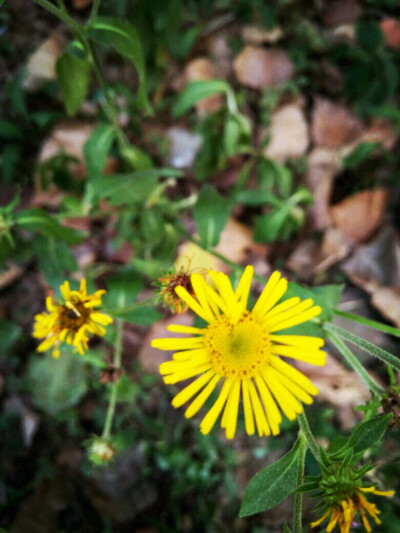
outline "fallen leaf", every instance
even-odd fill
[[[260,89],[268,87],[275,87],[291,79],[294,73],[294,68],[293,64],[285,51],[277,48],[267,49],[260,47],[246,46],[242,52],[235,58],[234,65],[234,69],[236,77],[241,84],[254,89]]]
[[[341,202],[331,207],[331,215],[335,226],[351,241],[357,243],[361,243],[369,239],[372,235],[381,225],[388,197],[388,191],[383,189],[376,189],[372,190],[366,190],[346,198]]]
[[[319,261],[315,266],[315,272],[323,272],[346,257],[350,253],[352,246],[348,239],[344,236],[342,232],[336,228],[330,227],[325,231],[319,252]]]
[[[400,328],[400,287],[378,287],[372,294],[371,303],[386,319],[393,323],[396,327]]]
[[[387,150],[393,149],[398,137],[398,136],[393,125],[386,121],[378,119],[373,119],[370,125],[364,129],[362,131],[360,135],[354,144],[355,144],[354,148],[361,143],[370,142],[374,142],[381,143],[383,147]]]
[[[373,293],[376,289],[383,286],[396,287],[400,287],[400,239],[396,230],[390,226],[386,226],[380,230],[377,236],[368,244],[357,247],[351,257],[344,262],[341,266],[342,271],[348,276],[353,283],[359,286],[369,293]]]
[[[380,24],[381,29],[384,35],[385,43],[388,47],[396,50],[400,50],[400,21],[394,18],[390,18],[382,21]]]
[[[21,276],[23,272],[23,268],[18,265],[14,263],[9,263],[11,264],[6,265],[6,269],[0,273],[0,289],[3,289],[11,284],[15,281]]]
[[[341,26],[345,24],[356,22],[359,17],[361,10],[361,6],[357,0],[331,0],[330,2],[326,3],[322,17],[323,23],[328,26],[333,27]]]
[[[362,127],[360,120],[344,106],[335,103],[326,99],[317,98],[314,107],[312,114],[311,131],[313,141],[316,146],[323,147],[337,148],[342,147],[352,141],[361,133]]]
[[[216,247],[216,251],[237,264],[243,264],[247,263],[250,255],[252,254],[263,257],[267,254],[268,246],[260,243],[255,243],[253,239],[253,233],[252,228],[241,223],[231,217],[228,221],[220,236],[220,241]],[[221,269],[226,271],[226,265]]]
[[[202,142],[202,137],[183,128],[177,127],[172,127],[167,130],[166,133],[170,143],[170,150],[166,161],[168,165],[178,169],[190,167],[193,163],[197,153],[201,146]]]
[[[55,125],[42,147],[38,159],[39,163],[43,162],[61,153],[65,153],[83,163],[83,148],[90,136],[94,128],[94,125],[73,121],[64,121]]]
[[[320,243],[313,239],[308,239],[301,242],[290,255],[285,266],[290,270],[298,274],[300,280],[309,280],[313,273],[319,255]]]
[[[221,31],[216,34],[210,35],[207,40],[207,48],[211,57],[219,78],[227,79],[232,74],[232,66],[233,52],[229,43],[230,39],[230,34],[226,31]]]
[[[305,180],[307,187],[313,192],[314,202],[308,209],[308,217],[311,224],[312,228],[320,230],[329,227],[331,223],[331,218],[329,205],[335,176],[340,168],[340,158],[336,151],[320,148],[316,148],[309,154],[307,167],[308,168]]]
[[[191,61],[186,65],[183,77],[185,81],[185,85],[190,82],[195,81],[204,81],[219,78],[213,63],[208,58],[202,57],[204,58],[198,58]],[[214,112],[221,108],[224,104],[224,99],[221,94],[217,94],[202,100],[195,105],[196,111],[201,115]]]
[[[77,10],[82,10],[90,6],[93,2],[93,0],[72,0],[72,7]]]
[[[271,30],[267,30],[261,26],[251,25],[241,27],[241,35],[244,42],[256,45],[260,45],[265,43],[270,44],[274,44],[282,38],[284,34],[282,28],[278,26],[275,27]]]
[[[211,270],[224,270],[225,263],[191,241],[184,241],[179,247],[177,257],[174,264],[175,270],[188,270],[192,271]]]
[[[309,144],[309,140],[308,127],[301,103],[291,103],[280,108],[272,114],[270,127],[267,130],[263,130],[262,136],[264,137],[267,131],[270,136],[270,140],[267,146],[264,148],[263,153],[267,158],[271,158],[277,161],[284,162],[287,158],[291,158],[299,157],[305,154]]]
[[[24,89],[31,91],[37,91],[45,83],[56,79],[56,63],[58,58],[61,54],[64,47],[63,41],[59,35],[55,33],[41,44],[37,50],[33,54],[29,56],[26,68],[26,76],[23,83]]]

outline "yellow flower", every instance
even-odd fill
[[[44,339],[36,350],[43,353],[53,346],[53,357],[58,358],[60,354],[59,346],[62,341],[74,346],[82,356],[88,347],[88,333],[93,333],[101,336],[105,334],[104,326],[111,323],[114,319],[93,309],[102,304],[102,295],[107,291],[99,290],[92,295],[87,295],[86,280],[82,278],[79,291],[71,290],[68,280],[64,282],[60,288],[64,303],[59,304],[53,303],[51,295],[45,299],[48,312],[43,312],[35,316],[33,338]]]
[[[152,346],[164,350],[175,350],[173,360],[160,364],[160,372],[164,377],[165,383],[172,384],[196,377],[194,381],[177,394],[172,401],[173,407],[179,407],[196,396],[184,413],[187,418],[192,417],[201,408],[221,381],[222,386],[217,399],[199,426],[203,434],[209,433],[224,408],[222,424],[228,439],[234,438],[237,422],[240,396],[242,395],[246,432],[253,435],[257,426],[258,435],[277,435],[282,418],[279,407],[290,420],[294,420],[303,410],[301,402],[311,404],[318,389],[300,372],[284,361],[281,357],[297,359],[315,365],[324,365],[326,354],[320,349],[325,342],[320,338],[298,335],[277,334],[277,332],[298,325],[321,314],[321,308],[308,299],[301,302],[297,296],[277,304],[287,290],[287,281],[277,272],[273,273],[258,300],[251,311],[246,309],[254,269],[248,265],[234,292],[228,277],[224,273],[208,272],[216,289],[211,288],[200,274],[192,274],[191,283],[196,299],[181,285],[175,289],[178,296],[200,317],[209,324],[203,328],[173,325],[166,328],[174,333],[193,334],[188,338],[166,338],[152,340]]]
[[[380,513],[375,504],[368,501],[363,493],[371,493],[376,495],[389,497],[394,495],[395,491],[382,491],[376,490],[375,486],[369,487],[356,487],[352,495],[347,495],[340,503],[334,504],[325,512],[321,518],[311,524],[311,528],[320,525],[330,514],[329,522],[326,528],[327,533],[332,532],[336,525],[340,525],[340,533],[349,533],[354,519],[355,514],[358,510],[365,528],[368,533],[373,531],[369,523],[366,512],[372,517],[377,524],[382,523],[378,517]]]

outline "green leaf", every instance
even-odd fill
[[[23,133],[21,129],[15,124],[9,120],[1,119],[0,122],[0,138],[8,140],[19,140],[23,138]]]
[[[288,289],[284,296],[284,301],[292,297],[297,296],[303,300],[309,298],[313,299],[315,305],[319,305],[322,309],[322,313],[317,318],[323,321],[328,321],[332,319],[334,314],[334,309],[337,307],[343,287],[342,285],[326,285],[312,288],[306,288],[296,283],[290,282],[288,288]]]
[[[134,270],[122,269],[115,275],[107,278],[107,292],[104,298],[104,306],[108,308],[123,309],[127,306],[132,305],[135,301],[139,293],[143,287],[143,281]]]
[[[79,233],[72,229],[61,225],[55,218],[47,214],[44,210],[37,208],[31,208],[19,212],[15,214],[15,222],[19,227],[29,231],[40,231],[45,235],[59,239],[67,243],[72,244],[78,243],[83,239]]]
[[[115,137],[115,131],[112,125],[100,125],[92,132],[88,140],[84,145],[83,152],[87,166],[89,178],[91,179],[102,175],[103,170],[105,166],[107,157]]]
[[[223,197],[210,185],[206,185],[201,191],[197,202],[194,208],[194,218],[197,230],[201,240],[205,248],[210,248],[218,244],[221,233],[229,217],[229,201]]]
[[[298,458],[299,440],[297,440],[292,449],[280,459],[271,465],[264,468],[251,479],[246,489],[240,511],[240,517],[246,517],[273,508],[287,498],[296,489],[297,477],[297,466]]]
[[[55,291],[58,295],[60,286],[67,277],[67,272],[77,271],[78,267],[75,257],[67,244],[61,241],[41,235],[37,235],[34,239],[33,244],[34,251],[38,259],[40,269],[43,273],[48,283]]]
[[[72,116],[77,112],[84,101],[87,95],[90,79],[90,68],[89,63],[76,57],[68,53],[64,53],[58,58],[56,66],[57,76],[63,96],[65,105],[68,115]]]
[[[144,107],[147,112],[151,112],[151,106],[147,98],[146,91],[146,74],[144,57],[140,40],[136,29],[128,22],[115,18],[99,17],[87,28],[88,36],[101,44],[107,44],[113,46],[117,53],[133,62],[137,70],[139,77],[139,86],[138,95],[139,103]]]
[[[110,176],[99,176],[90,181],[93,188],[93,199],[99,199],[106,198],[113,207],[119,205],[144,203],[157,186],[159,177],[179,177],[182,175],[181,171],[170,169],[157,169],[140,170],[135,172],[123,174],[118,174]]]
[[[377,142],[365,142],[360,144],[348,155],[343,158],[342,162],[344,168],[354,169],[370,156],[381,144]]]
[[[122,374],[118,382],[117,387],[117,402],[134,402],[135,398],[138,391],[138,387],[126,374]]]
[[[158,311],[152,307],[142,306],[132,310],[126,309],[119,311],[114,311],[112,315],[116,318],[120,318],[124,320],[133,324],[140,325],[150,325],[155,322],[161,319],[162,315]]]
[[[183,115],[193,106],[200,101],[213,95],[219,93],[226,93],[230,86],[224,80],[207,80],[205,81],[194,81],[187,84],[184,90],[178,99],[173,109],[173,116],[177,118]]]
[[[379,415],[367,421],[359,423],[354,427],[350,438],[343,448],[335,453],[335,456],[340,456],[351,449],[355,455],[361,453],[369,448],[382,438],[392,417],[392,412],[385,415]]]
[[[269,243],[279,240],[283,237],[282,230],[287,219],[290,213],[290,206],[282,206],[282,208],[277,208],[266,214],[256,216],[254,222],[254,239],[256,242]]]
[[[84,360],[81,356],[70,353],[61,353],[60,359],[54,359],[50,354],[44,355],[35,355],[31,358],[28,370],[28,385],[33,397],[33,402],[35,406],[43,411],[50,416],[54,416],[65,409],[70,408],[76,405],[87,391],[87,387],[83,366]]]
[[[356,25],[357,39],[359,43],[363,48],[369,52],[372,52],[382,47],[384,43],[384,39],[382,30],[377,22],[369,21],[359,21]]]

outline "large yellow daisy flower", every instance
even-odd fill
[[[303,411],[302,402],[310,404],[318,390],[303,374],[285,362],[282,358],[292,358],[316,365],[324,365],[326,355],[321,349],[325,341],[319,338],[299,335],[276,334],[277,332],[302,323],[315,317],[321,313],[321,308],[314,305],[311,299],[301,300],[297,296],[277,304],[287,290],[288,282],[277,272],[273,273],[258,300],[251,311],[247,309],[247,305],[253,273],[253,266],[247,266],[234,292],[228,277],[224,273],[208,272],[216,288],[211,287],[200,274],[192,274],[191,281],[195,298],[182,286],[176,288],[177,295],[200,317],[209,324],[203,328],[174,325],[168,327],[168,331],[194,335],[188,338],[165,338],[152,340],[152,346],[163,350],[174,351],[173,360],[160,364],[160,372],[164,377],[165,383],[172,384],[192,378],[197,378],[177,394],[172,401],[173,407],[179,407],[196,396],[185,411],[185,416],[189,418],[199,411],[218,385],[223,383],[218,397],[202,421],[200,427],[203,434],[208,434],[223,410],[221,427],[225,428],[227,439],[233,438],[236,430],[240,397],[242,396],[246,430],[248,434],[253,434],[257,426],[258,436],[279,434],[282,418],[280,410],[292,421]]]
[[[44,339],[36,350],[43,353],[53,346],[53,355],[56,359],[60,354],[59,345],[63,342],[73,345],[82,356],[88,347],[88,333],[93,333],[102,336],[106,331],[104,326],[113,322],[112,318],[93,309],[102,304],[102,295],[107,291],[98,289],[92,296],[87,294],[86,280],[82,278],[79,291],[71,290],[68,280],[64,282],[60,289],[64,302],[60,304],[54,303],[51,296],[46,297],[46,305],[48,312],[43,312],[35,316],[33,338]]]
[[[394,495],[394,490],[382,491],[376,490],[375,486],[369,487],[357,487],[352,495],[345,497],[339,504],[334,504],[325,512],[321,518],[311,524],[311,528],[320,525],[330,515],[329,522],[326,527],[326,532],[331,533],[338,524],[340,528],[340,533],[349,533],[356,513],[358,510],[364,526],[368,533],[372,531],[369,521],[367,517],[367,513],[379,525],[381,522],[378,516],[380,513],[375,504],[368,501],[364,494],[371,493],[376,495],[389,497]]]

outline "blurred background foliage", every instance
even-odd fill
[[[257,274],[264,277],[275,267],[306,284],[349,281],[342,302],[345,307],[399,326],[398,310],[399,204],[399,99],[400,29],[398,0],[336,0],[329,2],[290,0],[186,0],[102,0],[98,17],[91,17],[91,0],[65,1],[68,16],[81,25],[73,31],[32,0],[0,1],[0,329],[3,349],[0,355],[0,526],[13,533],[110,532],[279,532],[292,513],[290,500],[276,510],[240,520],[238,514],[244,487],[254,473],[292,447],[297,429],[287,421],[280,437],[263,441],[243,436],[229,445],[218,431],[207,437],[168,404],[173,392],[163,387],[156,371],[160,362],[148,341],[171,320],[167,310],[154,307],[152,282],[177,261],[182,268],[228,268],[235,280],[241,264],[254,263]],[[102,343],[96,338],[83,359],[65,349],[59,360],[36,354],[31,334],[32,322],[51,289],[56,297],[63,279],[87,276],[90,288],[106,287],[105,310],[124,319],[123,374],[119,382],[114,444],[120,455],[109,465],[94,469],[81,443],[101,432],[109,385],[105,376],[110,366],[114,333],[111,327]],[[348,430],[359,417],[353,408],[368,399],[350,371],[333,356],[325,373],[314,376],[322,393],[315,409],[310,412],[310,422],[321,444]],[[398,452],[398,433],[392,433],[385,444],[377,443],[369,456],[378,462],[387,486],[394,487],[399,477],[398,462],[389,462]],[[386,503],[377,532],[397,533],[400,528],[398,501]],[[312,457],[307,457],[309,473],[317,469]],[[306,508],[306,520],[311,521],[310,504]],[[364,362],[379,374],[372,360]],[[390,341],[378,337],[377,345]]]

